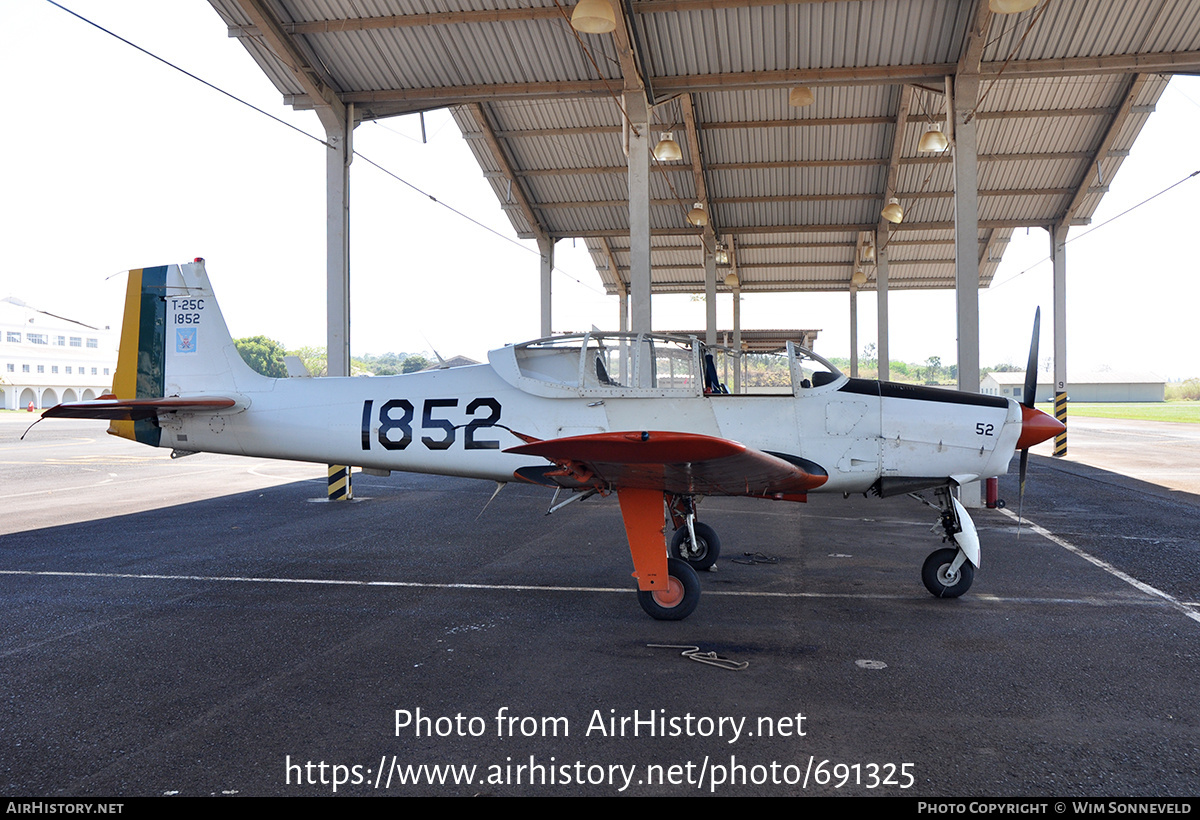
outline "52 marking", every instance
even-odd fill
[[[989,436],[993,436],[995,427],[993,423],[977,423],[975,426],[975,431],[978,435]]]
[[[495,427],[501,416],[501,404],[493,397],[474,398],[466,405],[465,413],[473,419],[465,424],[455,425],[447,416],[446,410],[458,407],[458,398],[425,399],[422,406],[421,430],[432,434],[421,436],[421,441],[428,450],[448,450],[455,443],[459,428],[464,428],[463,444],[464,450],[495,450],[501,448],[498,440],[476,438],[482,428]],[[378,413],[378,427],[374,435],[380,446],[388,450],[405,450],[414,440],[413,424],[415,413],[414,405],[408,399],[390,399],[380,405]],[[372,448],[371,424],[373,417],[374,400],[365,400],[363,405],[361,431],[361,445],[364,452]]]

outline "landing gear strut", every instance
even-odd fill
[[[940,487],[935,490],[937,505],[932,504],[919,495],[915,496],[929,506],[939,509],[940,515],[939,523],[944,532],[943,541],[950,543],[952,547],[939,549],[931,553],[924,562],[922,570],[922,580],[928,591],[936,597],[947,598],[958,597],[967,592],[973,582],[974,571],[979,562],[979,545],[975,527],[965,509],[952,495],[949,487]]]
[[[713,528],[696,520],[694,496],[667,495],[667,507],[672,519],[672,523],[676,528],[671,541],[670,555],[687,562],[695,571],[704,571],[710,569],[717,561],[720,551],[720,539]]]

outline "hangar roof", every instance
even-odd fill
[[[946,118],[945,78],[978,73],[980,101],[972,115],[977,124],[980,283],[989,285],[1013,228],[1087,222],[1098,205],[1173,72],[1200,71],[1200,5],[1192,0],[1047,0],[1023,14],[993,15],[983,0],[615,0],[625,13],[613,35],[577,35],[562,0],[209,0],[291,105],[309,109],[330,100],[353,104],[360,120],[449,107],[519,237],[583,238],[609,294],[628,287],[630,253],[621,91],[642,88],[654,108],[653,128],[675,132],[684,157],[678,162],[653,164],[651,181],[652,291],[704,292],[701,231],[685,219],[694,201],[705,202],[716,236],[726,243],[743,291],[846,290],[854,270],[857,246],[879,228],[888,228],[889,288],[954,287],[953,159],[916,150],[922,132]],[[788,107],[789,87],[810,85],[817,100],[807,108]],[[881,222],[880,211],[893,195],[906,211],[900,225]]]

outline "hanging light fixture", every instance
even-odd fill
[[[1000,14],[1013,14],[1022,12],[1035,7],[1040,0],[989,0],[989,8],[993,13]]]
[[[705,227],[708,223],[708,216],[705,210],[702,202],[696,202],[691,210],[687,213],[687,220],[693,225],[700,227]]]
[[[874,245],[869,242],[864,242],[860,251],[860,261],[865,264],[870,264],[875,262],[876,258],[876,253]]]
[[[729,263],[729,257],[727,252],[723,243],[717,243],[714,254],[715,260],[717,264],[725,265]]]
[[[724,280],[725,285],[731,288],[739,287],[739,280],[736,274],[737,273],[731,272],[727,274]]]
[[[815,97],[813,91],[808,86],[796,86],[791,89],[789,93],[788,102],[791,107],[804,107],[813,104]]]
[[[919,142],[918,150],[924,152],[943,152],[947,150],[949,146],[949,141],[946,135],[942,132],[940,123],[935,123],[923,134]]]
[[[867,277],[862,268],[857,268],[852,275],[851,282],[854,286],[863,286],[867,281]]]
[[[582,33],[597,34],[609,33],[615,30],[616,22],[613,8],[608,0],[580,0],[575,7],[571,16],[571,26],[577,31]]]
[[[902,222],[904,215],[904,211],[896,197],[891,197],[888,204],[884,208],[881,213],[883,218],[893,223],[898,224]]]
[[[672,132],[662,132],[660,135],[660,140],[656,145],[653,152],[654,157],[659,161],[663,162],[678,161],[682,159],[682,152],[680,146],[675,140]]]

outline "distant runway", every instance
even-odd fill
[[[1069,417],[1068,455],[1059,461],[1082,463],[1173,490],[1200,496],[1200,424],[1157,422],[1080,417]],[[1052,441],[1035,448],[1034,452],[1052,453]]]

